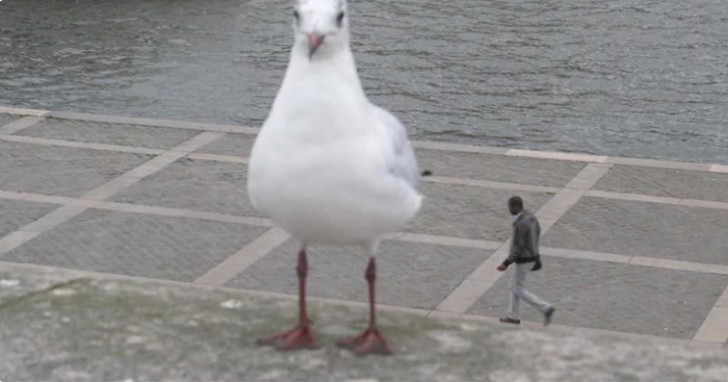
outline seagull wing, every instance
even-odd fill
[[[403,179],[414,188],[418,189],[419,175],[418,166],[414,152],[408,138],[407,132],[404,127],[396,117],[386,110],[378,106],[371,104],[376,120],[380,128],[384,131],[390,142],[384,154],[386,163],[392,175],[397,178]]]

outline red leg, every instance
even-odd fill
[[[308,269],[307,257],[305,248],[299,251],[298,256],[297,274],[299,281],[299,322],[296,327],[291,330],[265,338],[258,339],[256,344],[263,345],[269,345],[274,347],[279,350],[292,350],[305,348],[312,349],[317,348],[316,339],[310,327],[313,322],[307,317],[306,306],[306,292],[305,288]]]
[[[376,322],[375,301],[376,264],[373,256],[369,262],[368,266],[365,273],[365,277],[368,283],[369,290],[370,310],[370,320],[369,327],[359,335],[346,339],[342,340],[338,342],[339,346],[349,349],[358,355],[378,354],[383,355],[388,355],[393,353],[387,341],[382,335],[378,329]]]

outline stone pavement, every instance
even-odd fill
[[[550,331],[562,333],[610,333],[661,338],[691,346],[721,348],[728,340],[728,165],[671,162],[568,153],[555,153],[432,142],[415,142],[421,167],[432,170],[435,176],[425,178],[421,188],[427,198],[421,215],[401,232],[394,234],[380,246],[380,303],[431,316],[491,321],[506,311],[508,275],[494,270],[507,253],[511,219],[504,205],[509,196],[519,194],[542,221],[544,269],[529,280],[530,287],[559,308]],[[288,236],[254,211],[245,194],[246,158],[257,130],[249,127],[9,108],[0,108],[0,269],[19,263],[198,285],[295,295],[295,248]],[[359,303],[367,301],[363,273],[367,259],[359,250],[315,247],[311,254],[310,294],[323,299]],[[541,317],[527,305],[523,308],[526,328],[536,326]]]
[[[0,268],[0,376],[5,381],[135,381],[359,381],[481,381],[504,382],[524,381],[563,382],[600,381],[723,382],[728,374],[728,362],[725,351],[690,348],[653,339],[634,338],[628,339],[597,333],[572,333],[566,335],[535,330],[522,331],[510,326],[429,318],[415,312],[396,312],[386,309],[380,314],[380,325],[394,346],[395,354],[391,357],[357,357],[334,346],[335,340],[355,334],[366,325],[367,312],[365,307],[314,300],[309,304],[321,347],[314,351],[280,352],[253,344],[257,336],[291,325],[291,312],[297,308],[295,299],[237,290],[196,288],[192,285],[169,282],[141,282],[45,267],[10,264]]]

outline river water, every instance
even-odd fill
[[[728,0],[561,0],[446,0],[350,0],[353,48],[365,89],[372,100],[394,111],[416,138],[499,146],[692,161],[728,163]],[[291,39],[291,11],[288,0],[105,0],[0,0],[0,105],[211,122],[260,125],[265,117],[285,71]]]

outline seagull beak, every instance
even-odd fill
[[[309,58],[311,59],[313,55],[318,48],[323,42],[325,37],[326,36],[315,33],[311,33],[308,38],[309,42]]]

